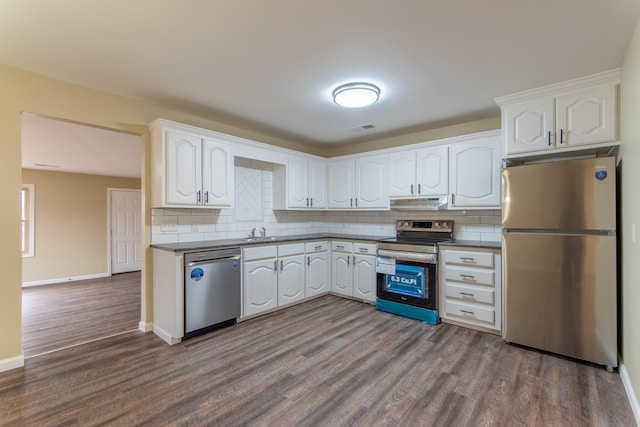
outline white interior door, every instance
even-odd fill
[[[110,217],[111,247],[111,274],[141,270],[141,190],[112,190],[110,204],[111,208]]]

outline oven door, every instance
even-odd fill
[[[377,297],[383,299],[429,309],[437,310],[437,297],[436,293],[437,289],[437,263],[420,262],[404,260],[396,260],[395,269],[395,273],[391,274],[377,273]]]

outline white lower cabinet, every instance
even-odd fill
[[[302,242],[297,244],[278,245],[278,262],[277,297],[279,307],[301,300],[305,298],[305,270],[304,266],[305,250],[305,246]]]
[[[330,263],[328,248],[328,242],[309,242],[305,244],[306,262],[305,293],[306,297],[310,297],[320,295],[329,291],[331,286]]]
[[[441,267],[440,272],[440,316],[443,321],[500,334],[502,329],[501,250],[469,247],[453,247],[440,246]]]
[[[256,247],[243,249],[243,317],[254,315],[272,309],[277,308],[278,304],[277,249],[277,245],[270,246]]]
[[[331,265],[332,269],[331,275],[332,279],[331,285],[331,289],[334,293],[364,300],[370,302],[375,302],[376,296],[376,244],[354,242],[338,241],[332,241]]]

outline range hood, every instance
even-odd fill
[[[448,207],[448,199],[447,195],[442,197],[430,197],[416,198],[394,199],[390,199],[390,210],[446,210]]]

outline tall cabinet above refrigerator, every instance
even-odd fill
[[[507,341],[613,367],[618,366],[617,330],[616,191],[616,161],[614,157],[601,157],[508,167],[503,170],[503,239],[504,321],[503,338]]]

